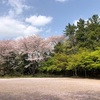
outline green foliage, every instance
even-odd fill
[[[79,19],[76,26],[73,23],[71,26],[70,22],[66,27],[64,33],[66,36],[66,40],[57,44],[55,47],[54,52],[55,52],[53,56],[43,63],[41,67],[42,72],[53,73],[53,74],[58,72],[62,74],[68,73],[66,74],[73,72],[73,75],[85,76],[85,77],[89,76],[93,76],[98,77],[100,76],[100,19],[98,15],[94,15],[86,21],[82,19]]]
[[[66,38],[65,40],[58,43],[54,48],[54,52],[50,52],[50,56],[52,57],[45,57],[46,59],[41,63],[40,61],[38,64],[35,62],[31,64],[30,62],[26,60],[27,58],[27,53],[25,54],[16,54],[13,52],[11,52],[7,58],[1,57],[0,55],[0,59],[2,59],[2,61],[0,61],[0,75],[2,75],[2,76],[6,74],[11,75],[32,75],[33,71],[36,71],[43,74],[62,75],[72,76],[71,75],[88,77],[100,77],[100,19],[98,15],[94,15],[86,21],[82,19],[79,19],[78,23],[77,21],[77,25],[71,24],[69,23],[65,28],[64,35],[65,33]],[[32,67],[34,66],[39,66],[39,68],[37,69],[31,69],[36,67]],[[48,54],[45,54],[45,56],[48,56]],[[25,65],[29,65],[28,67]],[[27,68],[24,67],[26,66]]]
[[[65,70],[67,65],[67,55],[63,53],[60,54],[56,53],[55,55],[46,61],[47,62],[42,63],[42,67],[39,69],[43,72],[55,73],[59,73]]]

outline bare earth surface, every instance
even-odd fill
[[[0,79],[0,100],[100,100],[100,80],[86,79],[81,79],[63,78],[14,78],[10,79]]]

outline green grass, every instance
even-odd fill
[[[36,74],[32,77],[38,77],[36,78],[40,77],[38,78],[47,77],[54,77],[52,78],[57,77],[65,77],[63,75],[59,75],[49,74],[39,73],[37,74]]]
[[[51,78],[54,77],[52,78],[56,77],[54,78],[59,77],[65,77],[62,75],[58,75],[50,74],[38,73],[34,75],[10,75],[0,76],[0,78],[48,78],[49,77]]]
[[[18,76],[12,75],[14,76],[6,75],[4,76],[0,76],[0,78],[32,78],[34,76],[30,75],[22,75]]]

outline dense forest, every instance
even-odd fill
[[[7,75],[14,76],[29,75],[33,75],[33,76],[38,73],[40,73],[40,75],[45,74],[55,75],[70,76],[89,77],[93,77],[100,78],[100,17],[97,15],[93,15],[92,17],[87,20],[81,19],[81,18],[77,21],[77,25],[68,23],[68,24],[63,32],[63,36],[54,36],[47,39],[44,39],[39,36],[33,36],[27,37],[17,40],[0,40],[0,75],[3,76]]]
[[[57,74],[61,74],[67,76],[73,76],[90,77],[100,77],[100,19],[98,15],[94,15],[86,21],[83,19],[79,19],[77,23],[77,25],[71,24],[69,23],[65,28],[64,32],[65,36],[65,40],[64,40],[56,45],[54,49],[54,53],[52,57],[47,60],[47,61],[42,63],[42,67],[40,67],[40,70],[43,72]]]

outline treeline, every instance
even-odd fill
[[[66,27],[64,31],[65,39],[61,42],[60,42],[55,46],[54,51],[54,52],[51,58],[47,59],[46,61],[42,63],[41,67],[39,69],[41,72],[46,73],[54,74],[58,75],[71,76],[91,77],[100,77],[100,19],[98,15],[94,15],[86,21],[83,19],[79,19],[77,23],[77,25],[71,24],[69,23]]]
[[[17,40],[0,40],[0,76],[4,76],[7,75],[12,76],[31,75],[39,74],[41,75],[45,74],[48,75],[53,75],[72,76],[89,77],[93,77],[100,78],[100,19],[98,15],[93,15],[92,17],[87,20],[87,21],[83,19],[79,19],[77,22],[77,25],[68,23],[68,24],[65,28],[64,33],[63,31],[63,36],[54,36],[50,37],[47,39],[42,38],[39,36],[35,35],[27,37],[22,38]]]

